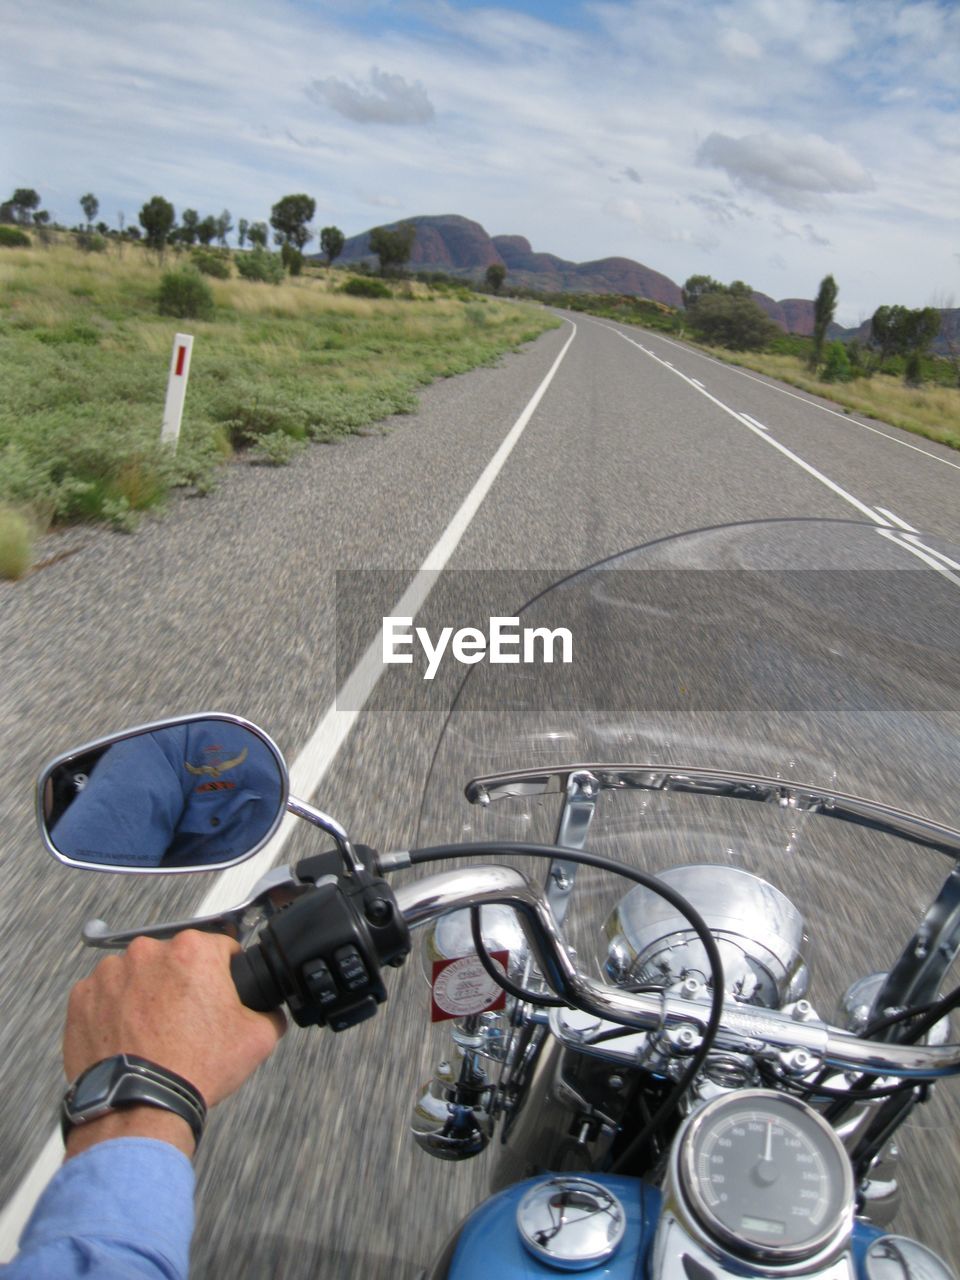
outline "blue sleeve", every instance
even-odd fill
[[[8,1266],[0,1266],[0,1280],[150,1280],[187,1280],[193,1220],[194,1172],[187,1157],[170,1144],[152,1139],[121,1138],[99,1143],[64,1164],[43,1193],[21,1237],[19,1253]]]
[[[145,734],[117,743],[108,748],[92,770],[90,780],[58,821],[52,833],[55,845],[70,856],[109,864],[158,866],[171,840],[184,805],[184,787],[170,757],[170,748],[159,734]],[[164,736],[184,738],[183,730],[170,730]]]

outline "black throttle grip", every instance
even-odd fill
[[[267,1013],[279,1008],[284,1002],[284,995],[267,966],[261,945],[254,945],[246,950],[235,954],[230,961],[231,972],[241,1003],[252,1010]]]

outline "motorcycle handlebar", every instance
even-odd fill
[[[569,1004],[603,1019],[642,1031],[668,1032],[673,1028],[695,1024],[704,1029],[710,1008],[706,1002],[645,993],[633,993],[591,979],[576,969],[562,940],[552,912],[543,895],[516,869],[497,865],[464,865],[395,889],[396,901],[410,929],[451,911],[496,904],[515,908],[541,973],[552,990]],[[821,1023],[799,1023],[780,1011],[727,1003],[715,1042],[717,1048],[753,1056],[804,1049],[826,1066],[842,1071],[866,1072],[874,1075],[927,1079],[960,1073],[960,1044],[938,1046],[908,1045],[867,1040]]]

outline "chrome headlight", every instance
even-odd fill
[[[738,868],[704,865],[673,868],[658,874],[657,878],[681,894],[701,915],[717,941],[723,963],[726,991],[738,1000],[776,1009],[803,996],[807,986],[807,970],[800,951],[803,938],[803,919],[796,906],[772,884]],[[670,987],[692,976],[706,983],[711,975],[704,948],[687,920],[664,899],[639,884],[622,898],[606,922],[607,953],[603,967],[606,977],[618,986],[653,984]]]

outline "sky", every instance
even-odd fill
[[[80,222],[79,196],[92,190],[106,222],[134,221],[143,202],[160,193],[181,209],[265,220],[281,195],[304,190],[317,200],[316,226],[337,225],[348,235],[413,215],[457,213],[478,222],[491,234],[526,235],[534,249],[578,261],[625,255],[681,283],[693,273],[743,280],[775,298],[812,297],[829,272],[839,283],[838,321],[856,325],[883,303],[960,305],[960,0],[527,0],[498,4],[454,0],[0,0],[0,186],[36,188],[56,221]]]

